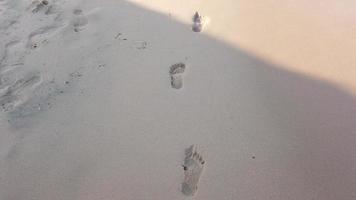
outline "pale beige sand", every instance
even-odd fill
[[[138,0],[134,3],[116,0],[50,0],[48,5],[31,4],[28,0],[0,0],[0,200],[114,199],[176,200],[188,198],[182,193],[184,149],[195,143],[207,162],[198,184],[199,189],[192,198],[205,200],[228,199],[297,199],[350,200],[356,197],[356,144],[356,105],[354,83],[354,18],[351,1],[269,1],[188,1]],[[186,65],[182,78],[183,87],[177,89],[171,88],[170,66],[181,62]],[[200,33],[192,31],[192,18],[196,10],[209,21]]]

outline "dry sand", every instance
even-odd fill
[[[349,39],[354,31],[354,14],[345,9],[354,6],[352,2],[343,0],[344,4],[323,1],[325,9],[315,9],[316,1],[263,1],[190,1],[136,0],[131,2],[118,0],[51,0],[47,2],[24,0],[0,0],[0,200],[113,199],[175,200],[188,198],[210,200],[261,199],[350,200],[356,198],[356,122],[356,85],[353,81],[355,60],[351,55],[356,39]],[[182,183],[188,178],[184,170],[185,148],[195,144],[205,161],[203,173],[197,179],[198,189],[193,198],[182,194]],[[197,11],[204,17],[202,32],[193,31],[193,15]],[[176,63],[184,63],[184,70],[170,71]],[[330,15],[337,20],[331,22],[322,17]],[[346,48],[332,48],[338,41]],[[316,23],[320,27],[310,30]],[[330,40],[330,33],[336,40]]]

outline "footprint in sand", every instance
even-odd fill
[[[135,41],[133,46],[135,46],[133,47],[139,50],[143,50],[147,48],[148,44],[146,41]]]
[[[31,9],[32,11],[32,13],[36,13],[43,10],[46,10],[46,13],[49,7],[49,3],[48,0],[36,0],[34,1],[33,1],[31,5],[30,5],[28,9]]]
[[[0,56],[0,69],[5,66],[11,64],[9,63],[13,62],[15,61],[11,61],[10,57],[13,56],[17,56],[15,55],[19,54],[20,44],[21,44],[19,40],[13,40],[15,41],[11,41],[5,44],[3,54],[1,58]]]
[[[23,65],[24,64],[23,62],[25,58],[25,51],[24,46],[25,48],[25,44],[23,41],[19,40],[14,40],[9,42],[4,45],[3,50],[0,54],[0,56],[2,52],[3,57],[0,57],[0,76],[4,73],[9,70],[11,70]]]
[[[74,15],[80,15],[84,12],[80,9],[74,9],[73,12]]]
[[[40,12],[41,12],[47,15],[58,14],[59,14],[60,10],[60,9],[55,3],[56,1],[51,2],[47,0],[34,0],[27,8],[27,10],[31,10],[33,14]]]
[[[0,103],[2,110],[6,112],[15,110],[19,106],[25,103],[31,95],[32,92],[42,81],[40,74],[34,72],[32,73],[27,73],[23,75],[13,74],[1,74],[1,79],[0,85],[1,83],[0,98]]]
[[[179,89],[183,87],[183,77],[182,77],[186,67],[184,63],[178,63],[173,65],[172,65],[169,72],[171,79],[171,84],[172,88],[177,89]]]
[[[62,31],[66,24],[63,20],[62,15],[63,11],[60,5],[64,1],[56,0],[27,0],[29,6],[25,10],[31,15],[23,15],[14,11],[18,11],[13,8],[13,13],[2,20],[5,23],[0,24],[0,34],[4,37],[0,44],[0,114],[6,113],[4,116],[10,121],[20,120],[27,115],[31,115],[44,108],[49,107],[49,101],[62,91],[61,84],[54,82],[52,83],[51,79],[55,79],[52,75],[47,73],[46,70],[41,70],[42,65],[38,66],[34,69],[26,68],[27,64],[27,58],[32,54],[32,50],[50,42],[52,38]],[[34,29],[19,31],[11,31],[18,27],[13,24],[28,24],[32,21],[38,19],[39,24],[29,27]],[[16,1],[8,0],[6,1],[0,0],[0,2],[12,2],[17,5]],[[35,61],[33,58],[28,60]]]
[[[46,26],[41,28],[40,28],[32,32],[28,37],[27,47],[33,49],[39,47],[40,43],[43,43],[47,41],[52,35],[56,34],[59,29],[59,27],[55,26]]]
[[[205,160],[204,160],[200,154],[198,154],[196,150],[196,146],[193,145],[189,147],[191,148],[186,149],[185,153],[186,157],[185,158],[183,167],[184,171],[184,180],[182,184],[182,193],[186,195],[187,196],[194,196],[196,193],[198,189],[198,184],[202,173],[204,169]]]
[[[54,5],[49,5],[46,9],[45,14],[47,15],[58,14],[57,16],[59,17],[60,8],[57,6],[53,4]]]
[[[88,20],[86,16],[84,14],[83,16],[83,11],[80,9],[75,9],[73,12],[73,13],[75,16],[75,17],[72,21],[72,25],[74,29],[72,29],[76,32],[79,32],[83,30],[84,26],[86,26],[88,24]]]

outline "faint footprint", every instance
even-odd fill
[[[84,26],[88,24],[88,20],[86,16],[83,15],[83,11],[80,9],[75,9],[73,12],[73,13],[76,17],[73,19],[72,24],[75,32],[79,32],[83,30]]]
[[[135,41],[134,44],[134,48],[141,50],[146,49],[148,44],[146,41]]]
[[[81,15],[83,11],[80,9],[74,9],[73,12],[74,15]]]
[[[48,9],[49,5],[49,4],[48,0],[37,0],[33,1],[31,5],[30,5],[28,9],[32,9],[32,12],[35,13],[36,13],[42,10]]]
[[[197,191],[200,178],[203,171],[205,162],[201,155],[198,154],[196,150],[196,146],[192,145],[185,151],[185,158],[183,167],[184,171],[184,180],[182,184],[182,193],[188,196],[194,196]]]
[[[5,19],[1,22],[0,26],[0,30],[7,30],[12,27],[16,24],[18,23],[17,18],[16,20],[12,19]]]
[[[23,76],[23,77],[10,81],[11,84],[4,88],[0,94],[0,104],[3,110],[7,112],[8,111],[13,111],[19,106],[25,103],[31,96],[32,91],[41,83],[41,77],[39,74],[32,72],[33,73],[28,73]]]
[[[6,93],[6,92],[10,86],[14,84],[17,80],[17,75],[16,77],[17,70],[6,70],[8,71],[1,72],[0,75],[0,96],[1,96]]]
[[[51,35],[53,33],[57,30],[58,30],[59,27],[53,26],[46,26],[41,28],[40,28],[35,31],[31,33],[30,34],[28,37],[27,47],[30,48],[37,48],[41,42],[45,42]]]
[[[45,12],[46,15],[58,14],[59,12],[59,8],[58,7],[54,5],[49,5],[51,6],[48,6],[47,10]]]
[[[22,43],[18,40],[13,40],[15,41],[11,41],[6,44],[5,43],[5,47],[3,55],[0,59],[0,68],[1,68],[7,65],[16,63],[20,59],[21,55],[20,56],[22,48],[21,47]]]
[[[171,66],[170,69],[169,73],[171,78],[171,84],[172,88],[177,89],[179,89],[183,87],[183,79],[182,75],[184,72],[186,67],[184,63],[178,63]]]

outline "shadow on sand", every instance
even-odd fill
[[[126,30],[130,29],[128,39],[138,37],[144,30],[150,38],[143,38],[148,44],[146,51],[151,55],[158,55],[181,58],[187,57],[190,67],[183,92],[196,94],[194,105],[199,105],[203,108],[209,106],[208,102],[212,102],[216,109],[231,109],[230,114],[236,119],[233,123],[242,130],[255,146],[268,153],[277,153],[253,167],[248,166],[227,182],[235,185],[234,199],[246,199],[253,196],[257,199],[299,199],[349,200],[355,198],[356,178],[356,99],[338,87],[330,83],[288,71],[264,61],[243,50],[218,41],[201,33],[194,33],[188,25],[182,24],[165,15],[144,9],[130,3],[122,1],[102,3],[102,12],[112,9],[117,10],[117,15],[105,22],[120,26],[124,35]],[[206,190],[204,197],[214,199],[220,193]],[[145,62],[159,63],[160,57],[150,57]],[[167,59],[167,63],[161,63],[167,66],[177,61]],[[199,91],[211,91],[211,93],[199,95]],[[207,63],[203,67],[200,63]],[[284,143],[289,140],[291,144]]]

